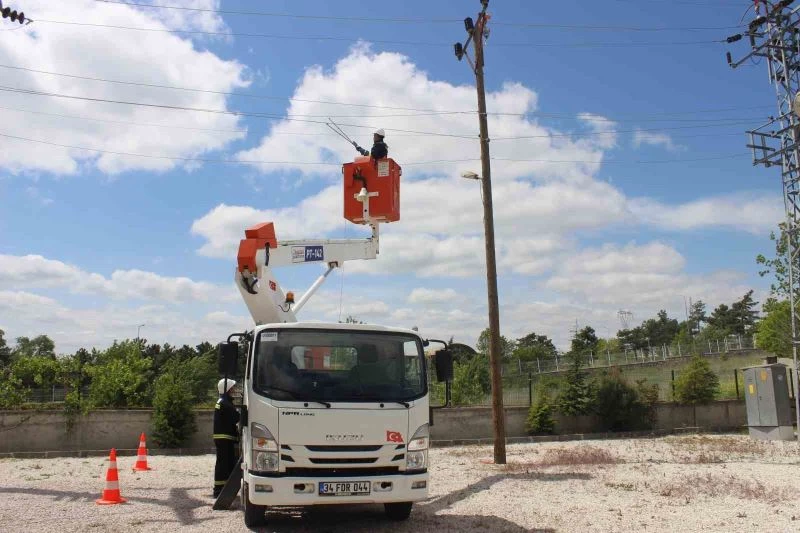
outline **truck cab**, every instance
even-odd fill
[[[415,331],[368,325],[312,323],[295,322],[260,325],[250,335],[243,386],[242,449],[242,475],[241,496],[247,526],[261,525],[267,507],[360,503],[383,503],[388,518],[402,520],[409,516],[413,502],[425,499],[428,493],[429,399],[423,341]]]

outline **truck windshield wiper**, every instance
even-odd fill
[[[319,400],[305,399],[301,401],[307,402],[320,404],[326,407],[327,408],[331,408],[331,403]]]
[[[360,400],[377,402],[384,403],[396,403],[401,405],[406,408],[410,408],[410,403],[400,400],[395,400],[385,399],[373,396],[359,396],[358,399]]]

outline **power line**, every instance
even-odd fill
[[[54,142],[8,134],[0,132],[0,137],[26,142],[78,150],[124,156],[194,162],[246,164],[301,165],[330,166],[341,167],[341,162],[297,161],[274,161],[219,158],[186,157],[136,153],[94,148]],[[718,160],[749,156],[745,153],[695,158],[648,160],[576,160],[530,159],[498,158],[493,157],[492,160],[507,162],[535,162],[569,164],[581,163],[602,164],[609,163],[642,164],[671,163]],[[479,161],[479,158],[464,158],[460,159],[445,159],[404,163],[403,166],[413,166],[448,163],[459,163],[471,161]]]
[[[36,19],[40,23],[47,23],[78,26],[147,32],[173,33],[193,35],[209,35],[243,37],[266,38],[285,40],[328,41],[353,42],[354,38],[321,35],[317,36],[285,35],[199,30],[190,30],[159,28],[145,28],[117,25],[43,19]],[[596,42],[574,43],[534,43],[530,42],[516,43],[492,43],[492,47],[521,47],[542,48],[558,47],[562,48],[613,47],[671,46],[713,44],[725,44],[725,40],[718,39],[716,40],[673,41],[641,42]],[[406,41],[375,39],[363,39],[369,42],[379,44],[414,46],[449,47],[449,43],[439,42],[413,41]]]
[[[410,23],[431,23],[435,24],[444,23],[460,23],[460,19],[446,19],[391,17],[361,17],[295,14],[272,12],[249,11],[205,8],[159,4],[152,4],[115,0],[94,0],[99,3],[122,5],[137,7],[211,13],[222,15],[234,15],[257,16],[311,20],[337,20],[335,21]],[[723,30],[740,28],[745,25],[705,27],[671,27],[667,26],[657,27],[620,26],[608,25],[570,25],[564,24],[505,22],[492,20],[492,24],[502,26],[532,28],[551,28],[556,29],[649,32],[674,31],[700,31]]]
[[[1,110],[62,118],[115,124],[185,130],[226,133],[248,133],[248,128],[225,129],[143,122],[118,120],[102,118],[23,109],[5,106],[0,106]],[[679,129],[688,129],[712,127],[723,127],[733,125],[746,124],[737,122],[729,124],[717,124],[682,126],[659,128],[640,128],[625,130],[614,130],[574,133],[503,137],[493,138],[492,141],[518,140],[542,138],[577,138],[626,133],[656,133]],[[271,132],[269,135],[321,137],[334,137],[337,135],[331,133],[293,132]],[[741,135],[741,133],[715,133],[688,135],[671,135],[670,138],[678,139],[685,138]],[[407,134],[399,133],[393,137],[423,137],[427,134]]]
[[[250,117],[318,124],[326,124],[327,121],[295,118],[277,114],[198,108],[193,107],[128,101],[70,95],[0,86],[0,91],[31,95],[44,96],[77,100],[156,108],[163,109],[209,113],[213,114]],[[387,131],[406,133],[422,134],[432,136],[472,139],[475,135],[466,135],[401,129],[395,128],[383,128]],[[357,128],[375,129],[375,126],[371,125],[342,123],[342,126]]]
[[[119,80],[36,69],[20,66],[0,64],[0,68],[15,70],[47,75],[107,83],[193,92],[216,94],[234,97],[242,97],[272,100],[347,106],[366,108],[411,111],[423,113],[462,114],[478,113],[476,110],[441,110],[426,108],[418,108],[355,103],[338,101],[306,99],[284,96],[277,96],[214,90],[199,88],[132,81]],[[650,117],[688,115],[771,108],[771,106],[748,106],[746,107],[734,107],[651,113],[635,115],[629,114],[612,117],[600,117],[603,119],[621,123],[632,117]],[[535,116],[545,118],[555,118],[578,119],[577,113],[565,114],[533,111],[518,113],[487,113],[493,116]]]

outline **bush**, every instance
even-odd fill
[[[581,415],[591,412],[594,399],[594,388],[593,383],[588,380],[585,372],[582,371],[583,362],[583,356],[577,353],[573,353],[568,356],[570,359],[570,366],[565,376],[562,391],[558,398],[557,404],[560,412],[566,415]]]
[[[135,342],[125,341],[120,343],[116,342],[98,357],[97,364],[86,366],[86,372],[91,377],[90,398],[92,406],[99,407],[138,407],[149,406],[151,398],[149,371],[152,363],[150,359],[142,356],[139,346]]]
[[[153,423],[154,429],[154,440],[159,446],[169,448],[180,447],[197,429],[195,417],[192,407],[192,394],[186,380],[177,369],[170,369],[159,377],[156,381],[153,403],[154,409]]]
[[[550,401],[545,393],[538,393],[535,402],[530,406],[528,417],[526,421],[526,430],[530,435],[545,434],[552,434],[555,429],[555,423],[553,419],[553,409]]]
[[[479,382],[475,377],[476,372],[479,371],[478,366],[475,362],[481,356],[476,356],[472,361],[465,363],[455,365],[451,393],[451,398],[453,405],[472,405],[477,403],[481,403],[484,398],[485,394]]]
[[[651,428],[654,421],[653,398],[652,394],[655,389],[655,399],[657,399],[658,390],[644,385],[644,380],[638,383],[636,387],[631,386],[623,377],[619,371],[615,370],[605,375],[599,385],[596,395],[595,411],[601,420],[604,429],[608,431],[631,431]]]
[[[680,373],[675,381],[675,396],[678,402],[691,405],[704,404],[713,401],[719,392],[720,385],[718,376],[710,369],[708,361],[698,356],[694,356],[691,361]]]
[[[0,368],[0,408],[7,409],[20,407],[24,402],[30,390],[22,385],[22,381],[18,378],[9,370]]]

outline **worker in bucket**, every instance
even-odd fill
[[[236,463],[238,443],[238,435],[237,424],[239,420],[239,414],[232,401],[231,392],[236,383],[233,379],[221,379],[218,383],[218,391],[220,396],[215,406],[213,425],[213,438],[216,449],[216,457],[213,494],[214,498],[218,497],[231,474]]]
[[[354,143],[356,148],[362,156],[369,156],[374,159],[381,159],[388,156],[388,145],[384,142],[385,132],[382,128],[375,131],[373,135],[373,146],[370,152],[362,148]]]

